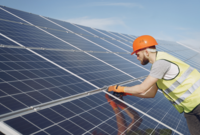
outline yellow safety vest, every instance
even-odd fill
[[[197,70],[193,68],[189,65],[178,59],[164,52],[157,52],[156,61],[159,60],[165,60],[170,62],[178,66],[179,70],[179,72],[177,76],[172,79],[169,80],[165,79],[160,79],[157,81],[157,85],[159,89],[161,89],[164,95],[173,105],[179,112],[180,113],[182,113],[184,111],[186,113],[188,113],[193,110],[196,106],[200,104],[200,74]]]

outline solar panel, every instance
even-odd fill
[[[135,56],[131,56],[132,48],[132,41],[137,37],[135,36],[102,30],[74,24],[25,12],[7,7],[0,6],[0,67],[0,131],[4,134],[27,134],[38,135],[61,134],[82,134],[86,135],[93,134],[162,134],[171,135],[182,134],[187,135],[189,133],[184,116],[179,114],[164,97],[161,92],[157,93],[155,98],[151,99],[145,99],[129,96],[124,97],[122,100],[105,91],[106,86],[117,84],[128,86],[132,86],[140,83],[149,73],[151,66],[150,64],[141,67]],[[188,48],[178,43],[166,41],[158,40],[158,50],[167,52],[179,58],[199,70],[199,52]]]

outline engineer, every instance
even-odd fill
[[[136,54],[138,59],[142,65],[146,65],[150,62],[152,66],[150,73],[148,76],[141,84],[129,87],[119,86],[117,85],[108,87],[108,91],[121,92],[135,96],[143,98],[154,98],[159,88],[162,91],[164,95],[172,104],[178,111],[180,113],[184,113],[185,119],[186,117],[188,127],[190,131],[191,135],[200,135],[200,73],[194,68],[175,57],[169,54],[164,52],[157,51],[155,46],[159,43],[151,36],[147,35],[143,35],[135,39],[133,43],[133,51],[131,55]]]

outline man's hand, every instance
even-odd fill
[[[123,92],[124,94],[125,90],[124,92],[125,87],[116,85],[112,86],[111,85],[108,89],[109,92],[112,91],[120,93]]]

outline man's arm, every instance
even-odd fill
[[[156,85],[156,83],[158,80],[159,79],[149,76],[141,83],[141,84],[130,87],[118,86],[119,85],[111,86],[108,88],[108,91],[120,92],[129,93],[135,96],[145,98],[150,98],[154,97],[158,89]]]
[[[158,89],[156,84],[154,84],[151,88],[144,93],[140,94],[133,94],[132,96],[140,97],[141,98],[154,98],[156,94]]]
[[[153,85],[156,85],[156,83],[158,80],[159,79],[149,76],[141,83],[141,84],[130,87],[125,87],[124,90],[125,93],[129,93],[131,94],[138,95],[138,94],[140,95],[147,92]],[[157,86],[154,86],[154,88],[156,87],[157,89]]]

